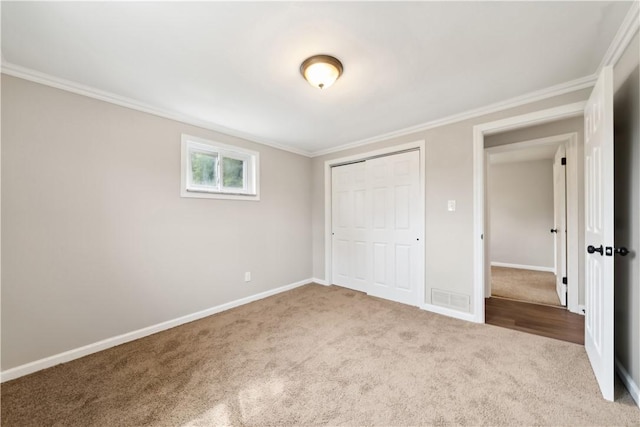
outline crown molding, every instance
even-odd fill
[[[446,125],[514,107],[590,87],[594,86],[600,72],[604,66],[616,64],[631,41],[640,28],[640,0],[634,0],[615,36],[603,58],[596,72],[592,75],[571,81],[504,101],[482,107],[403,129],[331,148],[312,152],[310,157],[315,157],[379,142],[389,139]]]
[[[630,8],[610,45],[605,54],[598,68],[597,75],[599,75],[600,71],[606,66],[616,64],[633,38],[640,28],[640,1],[634,0]]]
[[[127,98],[13,64],[2,59],[2,73],[89,97],[158,116],[249,140],[249,141],[307,157],[317,157],[386,140],[451,124],[549,98],[591,87],[596,83],[598,73],[506,100],[395,131],[321,150],[311,152],[301,149],[285,145],[213,123],[175,112],[161,109]],[[598,70],[607,65],[615,64],[622,54],[639,28],[639,1],[634,1],[622,24],[602,60]]]
[[[2,73],[128,108],[191,125],[237,137],[256,143],[307,157],[317,157],[390,139],[451,124],[465,120],[557,96],[593,86],[601,69],[608,65],[615,65],[640,27],[640,1],[634,0],[630,8],[600,64],[595,74],[510,99],[391,132],[325,149],[311,152],[279,143],[237,130],[225,127],[212,122],[200,119],[173,111],[161,109],[125,97],[26,68],[9,62],[2,56]]]
[[[594,74],[530,93],[475,109],[470,110],[399,130],[323,150],[316,151],[311,153],[311,157],[317,157],[332,153],[376,143],[390,139],[415,133],[447,125],[519,106],[568,93],[594,86],[598,76]]]
[[[328,154],[367,145],[402,136],[435,128],[545,99],[590,87],[596,83],[597,75],[588,76],[493,104],[380,135],[322,150],[311,152],[264,139],[259,137],[176,112],[157,108],[128,98],[43,73],[14,64],[7,61],[2,61],[2,73],[92,98],[124,107],[218,132],[245,139],[249,141],[307,157],[317,157]]]
[[[172,120],[237,137],[259,144],[300,155],[310,157],[311,153],[305,150],[285,145],[207,121],[173,111],[161,109],[135,100],[74,82],[56,77],[8,62],[3,59],[1,73],[70,92],[117,105],[127,108]]]

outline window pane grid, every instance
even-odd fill
[[[240,148],[236,151],[231,147],[210,145],[207,141],[197,138],[183,136],[183,180],[182,195],[193,194],[202,194],[207,193],[212,195],[243,196],[251,197],[253,201],[258,195],[257,187],[258,153],[251,152]]]

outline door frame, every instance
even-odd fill
[[[535,147],[560,144],[564,143],[566,148],[567,167],[566,174],[566,219],[567,237],[566,241],[567,265],[567,277],[572,279],[568,280],[567,287],[568,296],[566,308],[572,312],[582,314],[579,304],[579,281],[573,278],[580,278],[579,259],[579,246],[580,229],[579,224],[579,171],[578,166],[581,161],[578,157],[578,132],[572,132],[497,146],[484,148],[485,156],[485,174],[487,166],[489,154],[511,151]],[[490,273],[490,256],[485,256],[485,297],[489,297],[491,292]],[[490,209],[488,198],[488,188],[485,188],[486,218],[485,234],[489,237],[486,241],[487,247],[490,240],[491,232],[489,227]],[[485,246],[485,255],[490,255],[490,249]],[[554,265],[557,260],[554,255]]]
[[[474,165],[473,178],[473,194],[474,212],[473,216],[474,244],[474,252],[473,297],[474,313],[473,320],[478,323],[485,323],[485,310],[484,299],[486,290],[485,283],[485,253],[483,236],[485,229],[485,185],[486,179],[484,141],[484,136],[500,132],[518,129],[583,115],[586,101],[578,102],[499,120],[480,124],[473,127],[473,161]]]
[[[380,149],[328,160],[324,162],[324,186],[325,190],[324,211],[325,218],[324,225],[325,237],[324,241],[325,245],[325,280],[329,286],[333,283],[332,272],[332,178],[331,168],[340,164],[362,161],[372,157],[390,155],[401,152],[414,149],[418,149],[419,155],[419,183],[420,187],[419,216],[422,220],[422,226],[420,232],[420,243],[418,246],[418,257],[421,261],[418,267],[418,275],[420,279],[418,285],[418,290],[419,299],[415,305],[424,309],[426,299],[425,276],[425,230],[426,226],[425,207],[425,153],[426,145],[425,140],[417,140],[419,141],[396,145]]]

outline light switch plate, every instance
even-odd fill
[[[448,211],[452,212],[456,210],[456,201],[454,200],[448,200],[447,207]]]

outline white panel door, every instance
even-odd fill
[[[555,241],[556,289],[561,305],[567,306],[567,285],[563,282],[563,278],[567,277],[567,254],[566,209],[566,167],[563,163],[563,159],[566,159],[566,150],[564,145],[561,145],[556,152],[553,166],[554,184],[553,188],[554,194],[554,221]]]
[[[367,284],[369,280],[369,230],[368,197],[366,172],[364,161],[332,168],[332,283],[338,285],[363,292],[367,292]]]
[[[368,291],[371,295],[411,305],[419,305],[419,285],[421,268],[420,249],[422,242],[418,241],[422,233],[422,220],[420,212],[419,151],[404,153],[367,160],[366,167],[372,202],[371,236],[372,278]]]
[[[587,247],[585,285],[585,348],[602,393],[605,399],[614,400],[614,312],[613,263],[613,127],[613,79],[611,67],[604,67],[593,90],[584,112],[585,126],[585,240]]]

